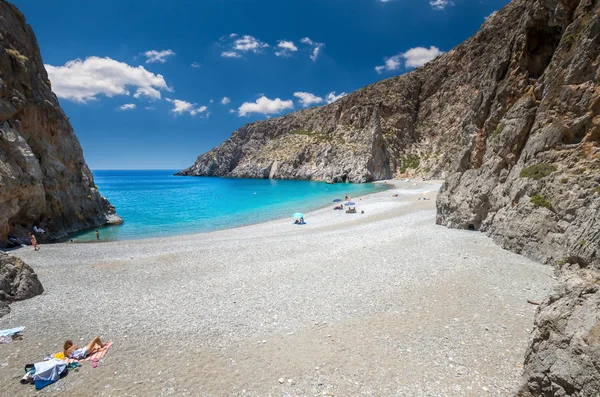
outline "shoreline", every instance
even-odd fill
[[[79,396],[158,395],[205,396],[372,395],[456,396],[507,395],[518,384],[535,308],[527,300],[540,301],[555,284],[553,269],[504,250],[480,232],[449,229],[435,224],[435,183],[413,181],[386,191],[374,193],[357,200],[358,214],[347,214],[327,208],[310,212],[307,225],[299,226],[283,219],[230,229],[177,237],[116,241],[103,244],[56,244],[42,246],[41,251],[21,250],[10,253],[23,259],[35,270],[46,291],[40,296],[11,304],[12,312],[0,320],[0,329],[25,325],[23,339],[4,346],[0,369],[0,395],[31,395],[31,389],[17,382],[24,366],[60,349],[66,338],[81,343],[96,335],[114,344],[95,370],[86,362],[81,369],[47,388],[50,393],[65,391]]]
[[[279,217],[276,216],[271,219],[258,221],[249,223],[212,230],[195,232],[188,234],[180,234],[165,236],[153,236],[125,239],[118,239],[102,240],[98,241],[93,239],[80,241],[70,242],[69,239],[77,239],[77,236],[89,233],[93,230],[101,230],[106,228],[121,227],[122,224],[114,225],[106,225],[99,227],[94,227],[72,233],[63,238],[56,241],[43,243],[46,245],[52,244],[82,244],[103,243],[119,241],[133,241],[149,239],[170,238],[175,238],[190,235],[200,235],[225,230],[231,230],[243,227],[256,225],[274,221],[281,221],[289,218]],[[394,187],[387,181],[379,181],[367,182],[369,183],[381,185],[385,185],[387,189],[358,195],[353,197],[360,198],[388,191]],[[319,211],[337,204],[337,203],[329,202],[331,203],[316,206],[316,203],[314,208],[305,213],[307,215],[312,212]],[[404,183],[397,180],[392,180],[393,182]],[[427,181],[434,183],[439,183],[439,181]],[[128,222],[125,218],[123,222]],[[217,179],[222,177],[213,177]],[[235,180],[240,178],[231,178]]]

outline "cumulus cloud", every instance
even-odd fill
[[[449,5],[454,5],[454,3],[452,1],[448,0],[430,0],[430,3],[431,7],[437,10],[443,10]]]
[[[382,73],[384,71],[395,71],[400,69],[403,64],[407,68],[415,68],[421,66],[434,59],[442,53],[444,53],[434,46],[430,46],[430,48],[420,47],[412,48],[407,51],[385,59],[384,65],[376,66],[375,69],[378,73]]]
[[[173,109],[170,111],[173,113],[179,115],[186,113],[188,113],[193,116],[204,112],[207,110],[207,106],[196,107],[197,104],[181,100],[175,99],[166,98],[166,102],[167,101],[173,104]]]
[[[190,66],[194,68],[200,68],[202,65],[197,62],[193,62]]]
[[[406,67],[411,68],[415,68],[421,66],[437,57],[443,53],[438,48],[431,45],[429,49],[422,47],[418,47],[410,49],[403,54],[403,59],[404,57]]]
[[[225,96],[221,100],[221,104],[226,105],[230,103],[231,102],[230,98],[229,98]]]
[[[84,60],[78,59],[67,62],[64,66],[45,65],[55,94],[59,97],[82,103],[95,99],[101,94],[110,97],[117,95],[130,95],[129,87],[135,89],[135,97],[146,96],[153,99],[161,99],[161,94],[159,90],[170,90],[162,75],[149,72],[142,66],[134,67],[122,62],[119,62],[108,57],[104,58],[92,56]]]
[[[164,63],[166,62],[166,58],[175,54],[176,53],[169,49],[160,51],[154,50],[146,51],[143,55],[147,57],[146,63],[156,63],[154,62]]]
[[[276,114],[286,109],[293,109],[293,100],[282,100],[279,98],[275,98],[273,101],[265,96],[261,96],[256,102],[244,102],[238,109],[238,116],[246,116],[251,113],[261,113],[265,115]]]
[[[239,53],[232,51],[225,51],[221,53],[221,56],[227,58],[241,58],[241,56]]]
[[[119,107],[120,110],[131,110],[136,108],[136,105],[132,103],[128,104],[125,104]]]
[[[345,92],[340,93],[342,94],[337,95],[336,96],[335,91],[328,93],[325,99],[328,104],[336,101],[347,95]]]
[[[287,57],[291,56],[293,52],[299,51],[295,44],[291,41],[279,40],[277,46],[279,50],[275,52],[275,56]]]
[[[250,51],[256,53],[261,52],[262,49],[270,46],[263,42],[252,36],[248,35],[245,35],[240,38],[235,40],[233,44],[233,49],[239,51],[246,52]]]
[[[315,104],[321,103],[323,102],[323,98],[317,96],[311,93],[305,92],[296,92],[292,95],[298,98],[300,103],[303,107],[306,107]]]
[[[312,47],[312,52],[310,56],[311,59],[314,63],[317,60],[325,44],[323,43],[314,42],[314,41],[307,37],[300,39],[300,42],[309,46]]]

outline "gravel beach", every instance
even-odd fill
[[[329,208],[307,213],[307,225],[297,226],[287,219],[209,233],[169,238],[82,244],[72,243],[45,245],[36,253],[29,247],[9,252],[25,260],[37,273],[46,291],[41,296],[11,304],[12,313],[0,319],[0,329],[24,325],[23,339],[0,346],[0,396],[58,395],[87,396],[342,396],[507,396],[517,384],[536,307],[526,301],[541,301],[555,284],[552,269],[500,248],[481,233],[449,229],[435,225],[435,198],[439,183],[396,183],[393,189],[354,199],[359,214],[346,214]],[[18,382],[26,365],[61,350],[66,338],[82,344],[97,335],[115,343],[96,369],[85,361],[81,369],[39,392]]]

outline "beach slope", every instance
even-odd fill
[[[34,267],[46,290],[41,296],[13,304],[12,313],[0,319],[0,328],[25,325],[24,339],[1,346],[0,395],[32,395],[32,388],[18,383],[24,365],[59,351],[68,337],[80,344],[97,335],[115,343],[95,370],[87,363],[46,390],[81,396],[116,395],[159,396],[233,396],[332,395],[468,396],[507,395],[518,385],[535,309],[527,300],[540,301],[556,283],[551,268],[502,249],[481,233],[449,229],[435,224],[435,196],[439,183],[399,184],[393,189],[355,199],[359,214],[347,214],[327,208],[307,214],[307,225],[293,225],[290,219],[197,235],[170,238],[90,244],[46,244],[38,253],[26,248],[13,252]]]

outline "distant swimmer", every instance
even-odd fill
[[[97,229],[95,232],[96,239],[99,240],[100,240],[99,232]]]

